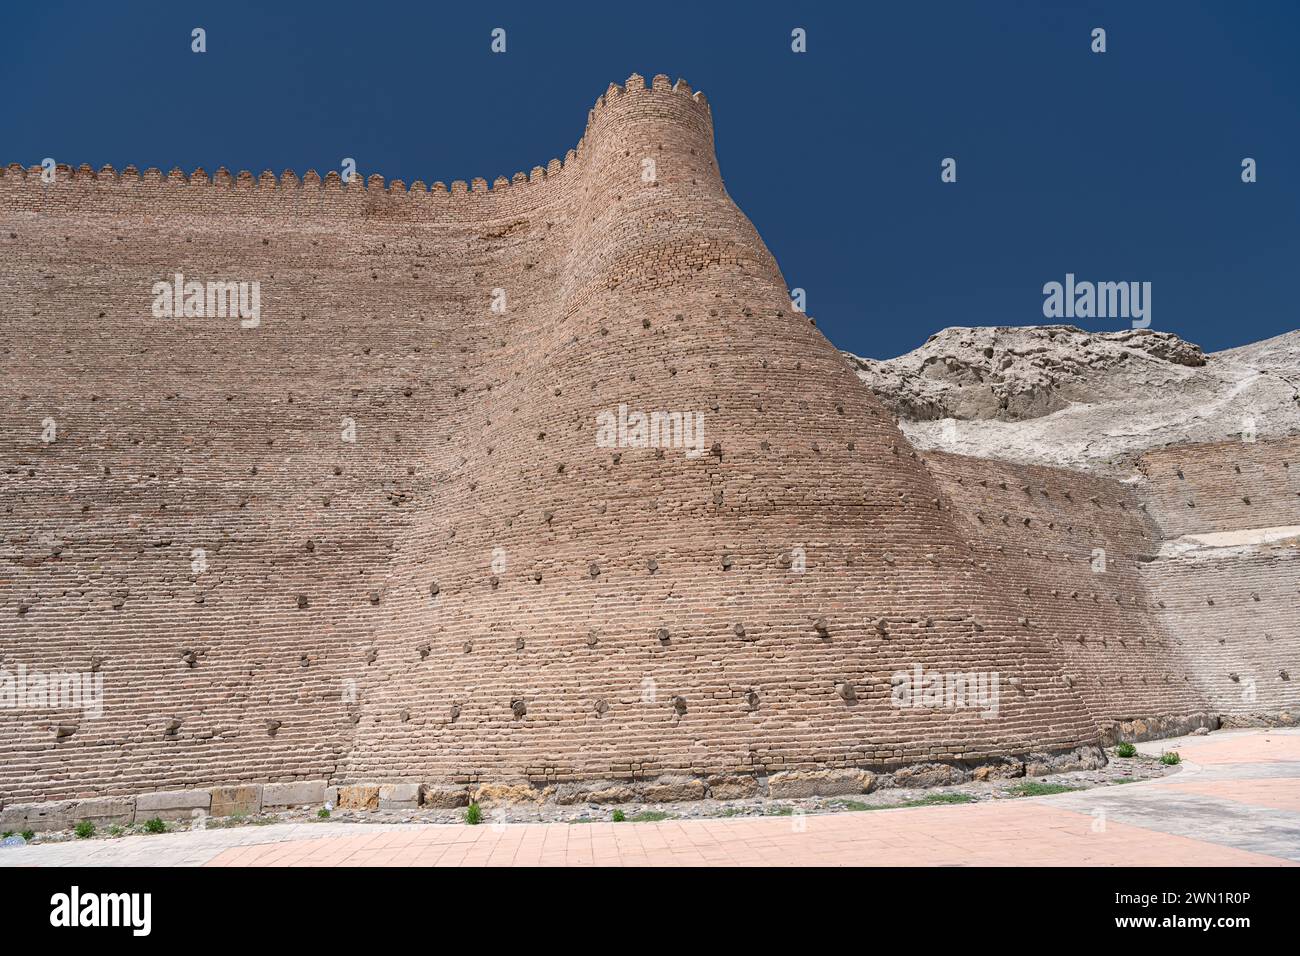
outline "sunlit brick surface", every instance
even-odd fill
[[[1178,446],[1149,452],[1140,458],[1139,466],[1148,483],[1152,513],[1171,536],[1193,533],[1276,526],[1300,525],[1300,436],[1272,441],[1242,441]]]
[[[0,713],[0,791],[7,801],[288,778],[556,781],[961,759],[1073,747],[1096,737],[1095,726],[1005,577],[980,569],[920,460],[833,347],[791,306],[774,260],[724,191],[714,159],[709,106],[687,87],[634,79],[601,97],[577,151],[527,176],[436,189],[295,177],[61,171],[53,184],[12,165],[0,182],[0,343],[6,368],[0,452],[5,587],[0,592],[0,655],[44,670],[101,668],[107,699],[102,720],[51,712]],[[971,711],[898,710],[888,700],[890,674],[918,663],[929,669],[997,672],[1020,682],[991,721]],[[241,330],[233,319],[153,319],[151,285],[179,271],[189,278],[260,281],[261,327]],[[618,407],[704,412],[706,455],[596,447],[596,415]],[[806,574],[788,566],[793,548],[807,550]],[[342,419],[356,419],[357,442],[341,441]],[[45,418],[58,422],[57,441],[40,441]],[[207,570],[190,570],[196,548],[207,550]],[[490,310],[496,289],[506,292],[506,312]]]
[[[1179,652],[1175,638],[1159,626],[1157,600],[1149,592],[1141,570],[1159,548],[1159,533],[1133,486],[1064,469],[1012,464],[932,452],[926,458],[950,498],[981,561],[1005,569],[1019,589],[1021,601],[1033,608],[1033,626],[1051,641],[1061,659],[1066,680],[1082,694],[1098,721],[1115,722],[1137,717],[1197,715],[1210,710],[1193,677],[1193,662]]]
[[[1154,561],[1146,570],[1152,591],[1161,600],[1156,612],[1163,629],[1176,636],[1206,699],[1215,711],[1244,721],[1282,712],[1300,716],[1300,539],[1293,535],[1289,540],[1192,559]],[[1169,537],[1300,526],[1300,437],[1267,442],[1230,442],[1165,449],[1144,455],[1140,464],[1144,476],[1143,493]]]
[[[0,710],[0,802],[142,792],[260,781],[414,781],[438,785],[521,784],[540,790],[577,781],[753,780],[779,771],[973,761],[1067,750],[1119,731],[1141,737],[1225,714],[1269,718],[1296,706],[1296,549],[1197,564],[1155,558],[1164,538],[1300,521],[1292,441],[1173,449],[1146,455],[1139,485],[914,450],[834,348],[791,305],[776,262],[721,184],[708,103],[682,83],[634,78],[599,99],[576,150],[524,175],[443,187],[328,176],[60,169],[53,183],[15,165],[0,175],[0,558],[0,664],[103,675],[105,714],[26,708]],[[237,318],[154,318],[152,285],[180,273],[190,279],[259,282],[261,325],[242,329]],[[702,452],[598,445],[597,416],[619,409],[703,414]],[[895,707],[890,677],[919,666],[928,672],[999,675],[998,710]]]

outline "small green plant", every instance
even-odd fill
[[[476,802],[472,802],[468,807],[465,814],[465,823],[471,825],[479,825],[482,821],[482,810]]]
[[[166,832],[166,825],[162,819],[157,816],[146,821],[143,826],[146,833],[153,834],[159,834]]]
[[[1162,754],[1160,760],[1163,765],[1177,765],[1182,761],[1177,751],[1170,751]]]
[[[1129,742],[1121,742],[1116,747],[1115,752],[1117,757],[1124,758],[1131,758],[1135,756],[1137,752],[1136,746]]]
[[[626,814],[620,809],[616,809],[612,812],[611,821],[617,823],[626,821]]]
[[[794,812],[794,807],[789,805],[779,805],[766,808],[765,815],[782,816],[791,816]]]
[[[1118,785],[1136,782],[1136,778],[1126,777],[1122,777],[1111,782],[1115,785]]]
[[[961,793],[935,793],[923,797],[891,804],[868,804],[850,800],[837,801],[837,805],[853,811],[871,811],[944,805],[965,804],[977,802],[977,798],[973,795]]]
[[[14,831],[6,831],[2,833],[4,834],[0,834],[0,839],[8,839],[14,835]]]
[[[317,817],[322,820],[329,819],[331,815],[331,810],[324,808],[320,808],[317,813]]]
[[[961,793],[936,793],[917,799],[903,802],[898,806],[907,807],[917,807],[956,804],[964,804],[976,802],[977,798],[973,795]]]
[[[88,820],[83,820],[75,825],[74,832],[78,839],[84,839],[92,837],[95,832],[95,827],[94,823]]]
[[[26,842],[30,842],[35,839],[36,833],[30,829],[24,831],[20,834]]]
[[[118,825],[110,825],[108,832],[109,837],[120,837],[124,832],[122,827]]]
[[[637,814],[632,817],[632,822],[657,822],[672,818],[670,814],[662,811],[646,810]]]
[[[1031,781],[1027,781],[1008,788],[1008,792],[1020,797],[1039,796],[1055,794],[1074,791],[1080,788],[1058,783],[1046,783]]]

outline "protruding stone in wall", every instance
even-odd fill
[[[321,805],[325,800],[325,780],[281,783],[268,783],[262,786],[262,806],[267,809],[288,807]]]
[[[262,808],[262,785],[246,785],[214,788],[210,791],[210,814],[214,817],[225,817],[238,815],[251,816],[261,812]]]
[[[769,776],[767,782],[769,796],[782,799],[796,799],[820,796],[836,796],[868,793],[876,787],[876,775],[868,771],[851,769],[839,770],[803,771],[798,770],[778,772]]]
[[[211,793],[206,790],[185,790],[139,794],[136,798],[135,809],[138,819],[187,820],[192,819],[196,812],[209,813],[211,805]]]

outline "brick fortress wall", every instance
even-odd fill
[[[1134,485],[1062,469],[1006,463],[935,452],[926,454],[927,462],[959,515],[965,532],[980,560],[1000,569],[1032,611],[1033,623],[1061,656],[1066,681],[1080,692],[1106,738],[1156,735],[1165,730],[1210,724],[1210,709],[1196,681],[1193,662],[1179,650],[1180,638],[1161,626],[1160,612],[1143,571],[1159,549],[1160,535]]]
[[[1185,446],[1148,453],[1139,462],[1146,499],[1170,542],[1145,570],[1152,593],[1160,599],[1157,612],[1164,630],[1177,636],[1192,661],[1201,691],[1228,724],[1291,722],[1300,717],[1300,436],[1270,442],[1230,442]]]
[[[1008,575],[1025,600],[1036,604],[1036,623],[1059,650],[1067,681],[1080,690],[1105,738],[1159,736],[1217,719],[1229,724],[1292,723],[1300,716],[1300,686],[1292,680],[1300,661],[1300,437],[1265,442],[1240,441],[1171,447],[1143,455],[1134,481],[1123,482],[1062,469],[1018,465],[936,452],[926,454],[926,462],[955,509],[975,552]]]
[[[933,458],[934,477],[833,347],[790,304],[776,263],[725,191],[716,164],[708,103],[683,84],[632,78],[598,100],[577,150],[525,176],[454,185],[263,176],[60,170],[54,184],[14,166],[0,180],[0,354],[6,365],[0,471],[0,662],[49,671],[95,669],[104,676],[105,713],[0,711],[0,797],[9,801],[291,779],[555,783],[653,777],[744,778],[792,769],[883,768],[1065,751],[1096,741],[1099,722],[1140,713],[1197,714],[1201,699],[1171,664],[1126,554],[1141,551],[1141,521],[1115,488],[1086,534],[1002,526],[977,533],[972,521],[974,465]],[[152,318],[151,285],[179,271],[192,278],[259,280],[263,321]],[[597,415],[619,408],[704,413],[705,450],[598,447]],[[890,678],[918,666],[937,673],[999,673],[999,710],[893,706]],[[1098,534],[1120,552],[1102,595],[1079,560]],[[1016,551],[1050,550],[1074,598],[1037,562]],[[1031,497],[1030,522],[1060,519],[1061,502]],[[1100,615],[1117,634],[1076,642],[1084,621]],[[57,441],[40,441],[45,418],[58,422]],[[342,419],[355,420],[356,442],[341,441]]]

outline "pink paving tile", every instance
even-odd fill
[[[1165,785],[1171,789],[1249,805],[1300,813],[1300,778],[1271,778],[1239,780],[1224,780],[1204,781],[1193,778],[1185,782],[1175,780]]]
[[[1113,822],[1095,833],[1093,817],[1034,800],[989,802],[974,805],[808,816],[799,828],[787,817],[570,826],[559,824],[499,828],[452,825],[356,836],[328,837],[232,848],[215,855],[208,865],[617,866],[780,866],[813,865],[895,866],[983,864],[1005,866],[1114,865],[1286,865],[1279,858]],[[1295,780],[1198,781],[1193,778],[1177,787],[1215,798],[1296,811],[1300,801]]]
[[[1269,733],[1229,734],[1196,738],[1184,738],[1176,747],[1182,756],[1197,763],[1206,765],[1281,762],[1300,762],[1300,735],[1292,734]]]

